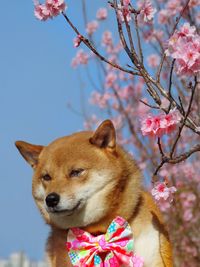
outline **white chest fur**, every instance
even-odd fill
[[[157,267],[156,262],[159,261],[159,235],[158,231],[155,230],[152,225],[150,225],[144,229],[140,235],[136,238],[135,237],[134,253],[135,251],[136,255],[141,256],[144,260],[144,267]]]

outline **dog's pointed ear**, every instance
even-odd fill
[[[101,148],[107,148],[111,151],[115,151],[116,145],[116,136],[115,129],[113,124],[110,120],[107,120],[103,121],[94,133],[92,137],[90,139],[90,143],[95,145]]]
[[[33,145],[29,143],[22,141],[16,141],[15,144],[20,153],[23,157],[33,168],[37,166],[39,156],[41,152],[44,147],[39,145]]]

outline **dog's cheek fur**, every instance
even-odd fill
[[[32,183],[32,194],[36,204],[40,212],[44,219],[45,219],[46,223],[50,223],[50,218],[48,212],[46,210],[45,206],[45,202],[46,194],[45,189],[42,183],[38,181],[38,180],[34,175]]]

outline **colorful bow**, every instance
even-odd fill
[[[132,232],[130,227],[127,221],[120,217],[116,217],[112,222],[108,228],[107,233],[98,236],[94,236],[89,233],[82,230],[78,228],[73,228],[69,230],[66,244],[69,256],[73,266],[78,267],[117,267],[121,266],[134,267],[143,267],[143,261],[139,256],[134,255],[133,250],[133,241]]]

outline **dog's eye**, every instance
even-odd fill
[[[70,177],[76,177],[80,175],[84,170],[85,169],[80,168],[78,169],[73,169],[70,173]]]
[[[42,176],[42,179],[45,181],[50,181],[51,180],[51,176],[48,174],[46,174]]]

